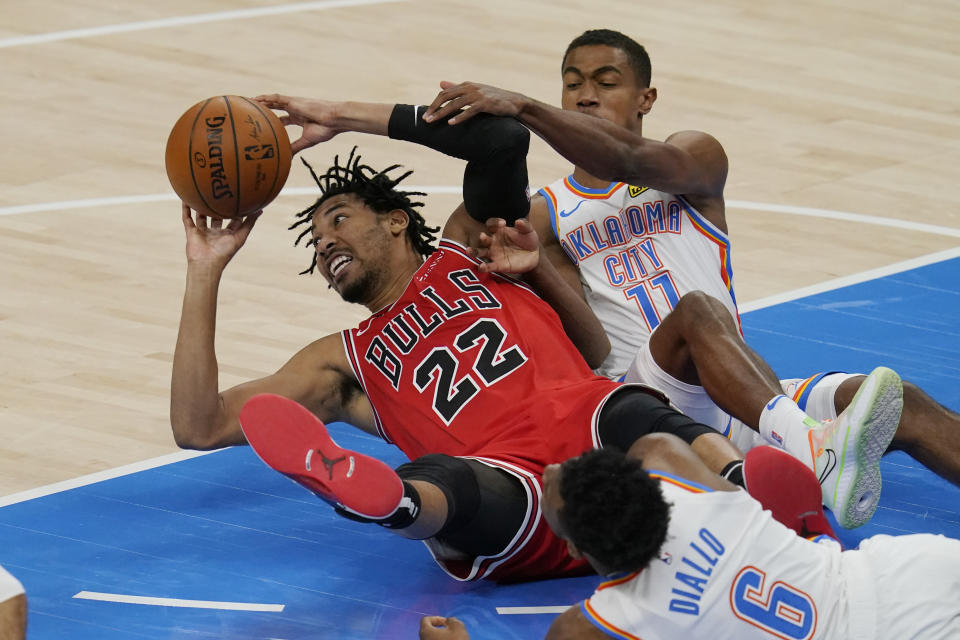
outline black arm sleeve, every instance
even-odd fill
[[[471,217],[482,222],[491,217],[502,217],[511,225],[516,219],[528,216],[530,201],[526,157],[529,146],[529,130],[513,118],[480,114],[460,124],[451,126],[445,121],[430,123],[423,121],[422,116],[427,107],[397,104],[389,120],[388,133],[390,138],[414,142],[466,161],[463,183],[464,203]]]

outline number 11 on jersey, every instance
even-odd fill
[[[676,287],[668,271],[664,271],[624,291],[624,295],[635,302],[640,310],[647,325],[651,331],[657,327],[662,320],[654,302],[653,295],[662,296],[666,303],[668,310],[672,310],[679,300],[679,295]]]

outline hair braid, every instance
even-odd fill
[[[377,213],[385,213],[398,209],[402,210],[408,215],[409,221],[406,231],[415,251],[426,257],[435,251],[433,244],[440,227],[430,227],[417,209],[423,206],[422,202],[411,201],[411,196],[426,196],[424,192],[408,192],[396,190],[396,186],[414,172],[410,170],[395,178],[388,175],[402,165],[394,164],[379,172],[361,162],[361,157],[354,146],[344,166],[339,164],[339,155],[335,156],[333,165],[324,173],[318,176],[306,159],[300,158],[321,190],[321,196],[313,204],[296,214],[296,220],[288,229],[293,230],[303,225],[308,225],[298,235],[294,244],[298,246],[303,239],[312,233],[313,216],[322,203],[334,195],[351,194],[356,196]],[[314,249],[311,265],[300,274],[312,274],[317,265],[317,255]]]

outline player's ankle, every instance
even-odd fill
[[[339,506],[335,507],[336,513],[345,518],[359,522],[372,523],[391,529],[401,529],[411,526],[416,520],[420,512],[421,500],[419,493],[413,485],[404,480],[402,497],[393,512],[382,518],[373,518],[356,513]]]

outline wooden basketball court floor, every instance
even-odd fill
[[[954,410],[959,410],[960,222],[952,196],[960,177],[959,7],[950,2],[699,2],[646,6],[639,3],[347,1],[305,3],[208,1],[124,4],[90,1],[11,4],[0,27],[5,152],[0,160],[0,497],[0,562],[23,581],[30,597],[31,638],[413,638],[418,617],[429,612],[458,615],[472,624],[477,638],[538,637],[559,608],[588,595],[595,578],[507,586],[455,584],[433,566],[423,546],[336,518],[312,496],[267,469],[244,447],[193,457],[176,452],[167,421],[170,366],[183,283],[183,243],[177,207],[161,169],[165,135],[181,111],[210,94],[280,92],[338,99],[426,102],[441,79],[485,81],[557,102],[560,57],[567,42],[585,28],[616,27],[648,45],[660,98],[644,129],[657,139],[687,127],[709,131],[723,143],[731,160],[728,213],[746,338],[786,377],[827,369],[864,370],[886,363]],[[224,387],[274,370],[302,344],[361,319],[364,310],[331,299],[316,279],[295,276],[309,256],[290,247],[289,216],[311,200],[309,176],[296,164],[287,187],[227,271],[221,295],[217,345]],[[884,459],[884,496],[874,521],[843,536],[847,545],[873,533],[929,531],[960,537],[960,492],[901,454]],[[430,192],[426,215],[437,223],[454,207],[462,164],[400,143],[345,135],[305,155],[318,166],[357,143],[376,166],[400,161],[417,171],[409,182]],[[567,163],[536,142],[530,155],[531,183],[541,185],[569,171]],[[343,425],[333,427],[340,442],[399,464],[401,454]]]

